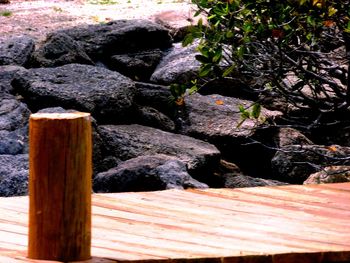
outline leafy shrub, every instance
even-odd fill
[[[198,24],[184,40],[183,44],[188,45],[196,38],[200,39],[198,50],[200,54],[196,57],[201,64],[198,81],[193,81],[192,90],[198,89],[209,84],[214,80],[221,79],[233,80],[249,87],[253,90],[259,92],[265,92],[272,89],[280,95],[286,98],[288,102],[300,108],[306,108],[321,112],[334,111],[344,109],[350,106],[350,86],[348,74],[348,68],[350,49],[350,0],[207,0],[191,0],[197,7],[196,15],[202,14],[206,17],[207,23],[199,20]]]

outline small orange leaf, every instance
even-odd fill
[[[218,105],[223,105],[224,103],[225,102],[221,100],[217,100],[214,102]]]
[[[175,104],[179,106],[185,105],[184,104],[184,98],[181,97],[181,98],[176,99]]]
[[[328,146],[327,149],[333,152],[336,152],[337,150],[336,146]]]
[[[326,27],[331,27],[335,25],[334,21],[330,20],[327,20],[323,22],[323,25]]]

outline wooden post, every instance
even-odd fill
[[[89,113],[42,113],[32,114],[30,118],[30,161],[29,196],[30,200],[29,211],[29,228],[28,257],[32,259],[67,261],[78,261],[90,259],[91,241],[91,192],[92,158],[91,118]]]

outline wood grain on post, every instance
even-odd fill
[[[75,261],[86,260],[90,258],[91,242],[91,194],[92,156],[91,119],[90,114],[77,112],[75,113],[42,113],[32,114],[30,118],[30,168],[29,191],[30,200],[29,217],[29,227],[28,258],[35,259],[65,261]]]

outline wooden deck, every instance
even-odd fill
[[[237,189],[217,189],[182,191],[174,190],[154,192],[107,194],[93,195],[93,230],[92,251],[93,259],[87,262],[101,263],[124,262],[182,262],[267,263],[350,262],[350,183],[309,186],[292,186]],[[28,197],[16,197],[14,198],[0,198],[0,263],[27,262],[39,262],[26,259],[27,239]]]

